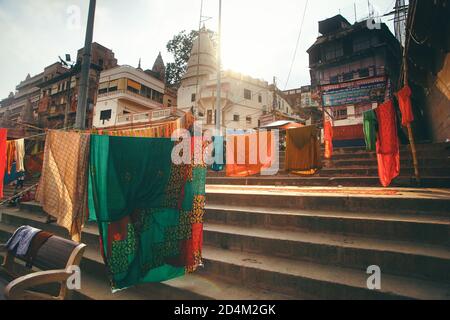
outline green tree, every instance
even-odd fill
[[[166,46],[167,50],[172,54],[174,58],[174,62],[168,63],[166,67],[166,82],[173,86],[178,86],[184,73],[185,73],[186,69],[193,43],[194,39],[197,37],[198,31],[193,30],[188,33],[184,30],[175,35],[171,40],[169,40]]]
[[[184,30],[177,34],[167,43],[166,47],[169,53],[172,53],[175,62],[168,63],[166,67],[166,81],[169,85],[177,87],[180,83],[182,77],[185,72],[187,67],[187,63],[189,59],[194,39],[198,36],[198,31],[193,30],[188,33]],[[210,30],[207,30],[213,42],[214,47],[215,45],[214,36],[214,32]]]

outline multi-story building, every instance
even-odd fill
[[[316,100],[312,99],[312,89],[310,85],[306,85],[299,88],[283,91],[284,95],[286,99],[290,104],[294,110],[305,108],[318,108],[319,106]]]
[[[319,105],[316,99],[313,98],[313,91],[311,85],[307,85],[299,88],[287,90],[283,92],[285,97],[292,107],[295,113],[302,118],[306,120],[308,124],[318,124],[322,117],[322,112],[319,108]]]
[[[172,112],[173,108],[164,107],[165,85],[163,81],[150,72],[143,71],[140,67],[136,68],[129,66],[123,65],[102,72],[100,76],[98,96],[94,111],[93,127],[98,128],[105,128],[130,126],[137,125],[144,125],[170,117]]]
[[[221,71],[221,95],[220,99],[222,120],[221,128],[242,129],[252,129],[260,126],[260,117],[275,110],[288,116],[292,114],[292,109],[288,102],[276,91],[265,81],[257,79],[231,71]],[[182,78],[180,87],[178,91],[178,108],[185,111],[193,111],[202,122],[205,129],[215,127],[215,120],[217,88],[216,53],[208,31],[203,27],[193,44],[186,72]]]
[[[46,67],[43,72],[33,77],[29,76],[16,87],[16,92],[0,102],[0,116],[4,117],[7,116],[12,133],[19,129],[23,129],[20,119],[31,112],[27,108],[32,108],[33,119],[27,119],[26,123],[31,123],[42,128],[61,128],[65,126],[72,127],[75,121],[75,116],[77,104],[77,94],[80,76],[83,49],[79,49],[77,56],[77,63],[71,68],[65,66],[60,62],[58,62]],[[87,124],[89,128],[92,124],[92,112],[96,99],[98,88],[98,81],[101,70],[106,70],[117,65],[117,61],[114,56],[113,52],[97,43],[93,43],[92,48],[91,66],[89,76],[89,82]]]
[[[333,119],[334,131],[334,144],[338,146],[347,145],[358,145],[364,143],[362,126],[363,112],[374,108],[388,97],[397,84],[401,59],[401,50],[399,42],[384,23],[377,25],[371,24],[366,21],[358,22],[352,25],[341,15],[336,16],[319,22],[319,31],[321,35],[307,51],[309,55],[311,82],[312,87],[319,91],[321,106],[325,112],[324,118]]]

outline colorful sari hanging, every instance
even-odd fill
[[[333,151],[333,129],[331,121],[327,120],[329,121],[325,121],[324,128],[324,138],[325,150],[324,157],[327,159],[331,159]]]
[[[414,121],[414,117],[412,109],[411,102],[410,98],[412,93],[410,87],[407,85],[401,89],[396,95],[398,99],[400,111],[401,111],[402,121],[402,125],[406,127],[409,124]]]
[[[73,240],[79,242],[81,235],[81,231],[84,224],[87,212],[87,175],[89,151],[89,134],[85,134],[73,132],[50,130],[47,135],[45,147],[42,173],[36,195],[36,199],[41,203],[44,211],[57,219],[57,223],[67,229]]]
[[[363,128],[365,140],[366,148],[366,150],[371,151],[375,151],[376,149],[376,134],[377,118],[374,110],[370,110],[363,113]]]
[[[227,135],[226,154],[226,176],[233,177],[244,177],[259,174],[264,169],[270,168],[272,164],[272,134],[269,130],[262,132],[257,132],[239,135]],[[267,144],[265,153],[263,149],[261,152],[266,157],[265,161],[261,161],[260,156],[260,148],[264,142],[264,138]]]
[[[318,137],[318,129],[314,126],[306,126],[304,127],[287,130],[286,135],[286,148],[285,165],[286,171],[289,171],[294,174],[305,175],[311,175],[316,173],[322,166],[320,152],[320,145]]]
[[[1,128],[0,129],[0,176],[2,182],[5,174],[7,153],[7,129]],[[0,186],[0,199],[3,198],[3,182]]]
[[[193,272],[201,263],[202,236],[205,193],[206,167],[202,165],[172,165],[171,153],[175,143],[169,139],[156,138],[152,139],[140,138],[100,136],[92,135],[91,140],[89,175],[89,207],[91,220],[97,221],[100,233],[101,249],[111,282],[113,291],[148,282],[158,282],[181,276],[188,272]]]
[[[385,187],[389,186],[394,178],[398,176],[400,172],[400,164],[399,145],[396,122],[395,112],[392,101],[390,100],[381,105],[376,109],[376,113],[378,122],[378,131],[376,147],[377,152],[378,168],[379,176],[381,184]]]
[[[8,174],[10,174],[12,169],[12,166],[15,161],[16,153],[16,145],[15,140],[8,140],[6,144],[6,170]]]

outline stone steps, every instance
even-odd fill
[[[206,185],[208,205],[219,205],[242,206],[251,205],[260,208],[275,208],[279,210],[287,209],[323,211],[367,212],[384,213],[424,213],[445,216],[450,216],[450,198],[448,190],[442,189],[414,189],[402,188],[396,189],[374,188],[326,188],[318,187],[314,188],[290,187],[256,186]]]
[[[90,224],[84,229],[82,234],[83,242],[88,245],[81,264],[82,276],[82,288],[76,294],[77,299],[114,300],[194,300],[215,299],[264,300],[286,300],[300,298],[267,290],[256,290],[251,286],[244,286],[228,282],[201,272],[197,272],[181,278],[174,279],[160,283],[145,284],[112,294],[103,261],[99,249],[98,231],[95,225]],[[44,223],[46,217],[42,214],[15,209],[13,213],[10,209],[2,212],[2,222],[0,222],[0,239],[2,243],[9,238],[18,226],[26,224],[52,232],[60,236],[68,237],[67,231],[54,224],[48,225]]]
[[[342,267],[355,268],[363,270],[372,265],[379,265],[383,273],[412,277],[427,280],[450,283],[450,247],[401,241],[370,239],[362,237],[340,235],[324,233],[304,232],[280,230],[271,230],[209,223],[205,225],[204,238],[204,244],[227,250],[245,253],[252,253],[295,260],[307,261],[324,265],[330,265]]]
[[[296,232],[301,234],[322,233],[326,232],[331,235],[360,236],[375,239],[408,241],[426,244],[450,245],[450,216],[444,216],[416,213],[412,214],[368,212],[362,211],[357,212],[337,211],[321,211],[269,208],[222,205],[214,205],[208,204],[205,218],[208,224],[216,224],[227,227],[258,228],[257,229]]]
[[[207,180],[207,184],[216,185],[239,185],[272,186],[317,186],[329,187],[333,186],[368,187],[380,187],[380,181],[378,177],[374,176],[358,176],[332,177],[310,176],[312,177],[290,175],[264,176],[238,177],[212,176],[208,174]],[[421,176],[421,187],[432,188],[450,188],[450,176],[445,176],[431,177]],[[410,176],[400,176],[393,180],[391,187],[414,187],[417,185],[414,177]]]
[[[82,263],[87,279],[82,293],[88,298],[139,299],[153,298],[178,299],[189,297],[195,299],[265,299],[306,299],[310,298],[331,299],[450,299],[449,278],[450,253],[448,240],[450,220],[450,203],[447,190],[428,190],[400,189],[394,194],[383,194],[385,189],[367,188],[373,193],[382,192],[371,196],[350,193],[356,188],[326,194],[333,189],[315,188],[268,188],[207,186],[207,210],[205,215],[204,248],[203,252],[205,267],[192,275],[158,284],[148,284],[120,292],[123,296],[111,295],[105,274],[105,269],[99,253],[98,229],[94,224],[88,224],[84,229],[82,238],[89,248]],[[67,237],[67,232],[57,225],[45,225],[45,217],[40,206],[34,203],[21,204],[20,209],[2,209],[0,229],[11,233],[17,225],[29,224]],[[366,286],[366,268],[373,264],[380,265],[382,272],[382,291],[369,291]]]
[[[82,288],[79,294],[86,299],[129,299],[133,300],[152,299],[290,299],[308,299],[312,298],[331,299],[448,299],[450,292],[448,286],[436,282],[382,274],[382,289],[378,291],[368,290],[366,286],[367,275],[365,271],[333,265],[331,266],[303,260],[297,260],[248,252],[238,252],[205,244],[203,252],[205,267],[194,274],[160,283],[142,285],[111,295],[102,259],[97,248],[91,243],[97,236],[88,227],[83,233],[84,242],[89,245],[82,262]],[[2,222],[0,226],[0,238],[5,239],[12,234],[15,228]],[[39,226],[39,217],[36,225],[30,217],[37,213],[29,213],[28,224]],[[62,229],[56,225],[52,228]],[[61,229],[59,233],[65,233]]]

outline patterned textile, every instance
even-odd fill
[[[234,134],[227,135],[226,154],[226,176],[235,177],[242,177],[259,174],[262,169],[270,168],[272,164],[272,133],[268,131],[263,132],[258,132],[247,134],[238,135]],[[267,144],[266,151],[261,153],[266,153],[266,161],[261,161],[260,156],[260,144],[262,145],[264,138]]]
[[[398,139],[395,112],[392,101],[390,100],[381,105],[376,109],[376,113],[378,121],[378,131],[376,147],[377,152],[378,170],[381,184],[385,187],[389,186],[392,180],[399,175],[400,171],[399,140]]]
[[[397,96],[402,117],[402,125],[405,126],[414,121],[414,117],[412,109],[411,100],[410,98],[412,93],[410,88],[408,85],[404,87],[395,95]]]
[[[25,170],[24,164],[25,150],[25,143],[24,139],[17,139],[19,140],[15,140],[15,151],[16,167],[16,171],[19,172],[24,172]]]
[[[325,152],[324,157],[327,159],[331,159],[333,151],[333,129],[331,121],[325,121],[324,128],[324,134]]]
[[[87,202],[87,177],[90,135],[73,132],[57,131],[49,131],[46,140],[42,173],[36,196],[36,198],[42,205],[44,210],[50,215],[56,218],[58,224],[66,228],[74,241],[80,241],[81,231],[86,216]]]
[[[364,134],[365,138],[366,150],[371,151],[375,151],[376,149],[376,136],[377,118],[374,110],[370,110],[363,113],[363,126]]]
[[[286,152],[285,165],[286,171],[290,171],[295,174],[308,175],[314,174],[321,166],[320,145],[318,137],[318,129],[314,126],[306,126],[303,127],[287,130],[286,135]]]
[[[7,158],[7,129],[1,128],[0,129],[0,177],[2,182],[4,177],[5,173]],[[0,184],[0,198],[3,198],[3,184],[4,183]]]
[[[206,166],[182,165],[172,164],[171,155],[175,142],[165,138],[140,138],[91,135],[89,175],[89,203],[90,219],[97,221],[101,237],[101,249],[111,282],[113,291],[129,287],[140,283],[164,281],[194,271],[201,263],[201,256],[205,194]]]
[[[181,122],[179,118],[177,121],[173,121],[156,126],[151,127],[147,128],[142,128],[119,130],[99,130],[99,134],[114,136],[136,137],[157,138],[170,138],[173,132],[177,129],[181,128]]]

